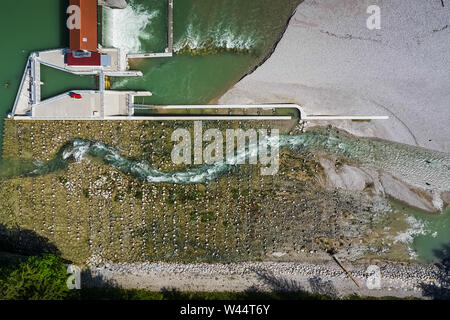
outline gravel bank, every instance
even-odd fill
[[[368,275],[367,270],[368,265],[354,265],[344,262],[346,266],[361,285],[359,289],[337,264],[332,261],[327,261],[317,264],[308,263],[274,262],[260,262],[229,264],[185,264],[163,263],[131,263],[133,264],[103,262],[91,260],[90,265],[92,277],[85,285],[100,285],[111,282],[126,288],[138,288],[152,290],[176,289],[182,291],[234,291],[257,290],[263,291],[278,290],[306,290],[317,293],[328,294],[332,296],[345,296],[353,294],[364,296],[430,297],[430,290],[437,292],[441,286],[448,286],[448,280],[439,268],[434,265],[422,265],[378,264],[381,272],[381,286],[376,289],[368,289],[367,284]]]
[[[242,80],[218,101],[223,104],[236,104],[292,102],[301,104],[308,114],[367,115],[389,115],[391,120],[367,123],[343,121],[331,122],[335,126],[357,135],[372,136],[446,152],[450,152],[448,113],[450,97],[450,58],[448,54],[450,41],[450,10],[439,1],[331,0],[323,1],[305,0],[298,8],[283,37],[272,56],[253,73]],[[369,5],[378,5],[381,10],[381,30],[369,30],[365,24],[370,15],[366,12]]]

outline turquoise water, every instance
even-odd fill
[[[449,169],[450,161],[450,155],[395,143],[386,142],[376,139],[355,139],[348,136],[319,132],[308,132],[295,136],[279,136],[279,146],[296,150],[307,149],[312,151],[325,152],[337,155],[351,161],[356,161],[365,166],[377,169],[382,169],[396,177],[404,177],[405,172],[398,165],[415,169],[408,173],[407,180],[414,181],[423,177],[434,179],[433,183],[443,185],[449,183],[450,179]],[[111,146],[107,146],[99,142],[88,140],[76,139],[69,142],[61,149],[56,158],[48,162],[26,163],[26,169],[21,172],[16,170],[9,173],[9,177],[19,174],[32,175],[40,175],[45,174],[66,168],[69,161],[80,161],[87,157],[103,163],[141,180],[153,183],[191,184],[202,183],[216,179],[222,175],[226,174],[235,166],[224,163],[196,166],[184,171],[170,172],[164,172],[156,169],[146,160],[129,159],[123,156]],[[423,261],[435,261],[436,253],[440,251],[444,245],[450,243],[450,208],[441,214],[430,214],[394,202],[394,209],[404,212],[413,220],[406,233],[411,235],[412,243],[405,243],[417,252],[417,258]],[[248,156],[248,152],[254,152],[255,146],[249,146],[245,153],[236,155],[236,159]],[[375,156],[371,157],[364,156],[369,152]],[[424,161],[432,166],[422,165]],[[410,156],[417,153],[420,156]]]
[[[132,66],[143,71],[145,75],[142,79],[112,79],[112,89],[136,89],[152,91],[154,95],[150,100],[145,102],[158,104],[195,103],[206,103],[218,97],[262,60],[282,33],[289,17],[299,0],[274,1],[270,0],[240,1],[236,0],[176,0],[174,12],[174,37],[176,50],[188,43],[192,48],[212,47],[226,49],[251,49],[251,53],[239,54],[222,51],[194,57],[187,55],[166,59],[135,61]],[[2,2],[0,13],[0,25],[4,45],[0,51],[0,117],[4,118],[11,111],[28,55],[34,51],[64,47],[68,46],[68,33],[65,27],[67,16],[65,12],[68,5],[68,0],[44,0],[40,1],[18,0]],[[102,33],[104,39],[112,38],[118,46],[123,46],[131,51],[144,52],[163,51],[167,45],[167,0],[132,0],[128,9],[121,14],[115,13],[112,27]],[[91,88],[93,80],[61,75],[51,71],[44,75],[46,85],[43,89],[45,98],[65,91],[73,85],[73,90],[85,86]],[[104,12],[102,21],[106,21],[103,27],[108,24],[108,12]],[[3,132],[3,121],[0,122],[0,132]]]
[[[0,28],[2,36],[2,47],[0,51],[0,118],[5,118],[12,109],[14,100],[19,87],[23,72],[26,64],[26,60],[32,51],[55,48],[65,47],[68,43],[68,34],[65,28],[61,27],[65,21],[65,12],[68,1],[60,0],[44,0],[40,1],[20,0],[2,1],[2,7],[0,11]],[[3,132],[3,121],[0,121],[0,132]],[[2,140],[0,134],[0,152],[2,145]]]
[[[82,76],[74,75],[69,73],[45,66],[41,66],[41,82],[45,83],[41,87],[41,95],[43,100],[71,90],[93,90],[97,89],[97,79],[93,76]]]
[[[318,131],[308,132],[297,135],[282,135],[270,143],[275,143],[281,148],[285,147],[295,150],[308,150],[336,155],[351,161],[356,162],[365,167],[380,169],[398,178],[408,180],[414,187],[414,181],[421,181],[425,177],[433,184],[445,189],[450,182],[450,155],[397,143],[388,142],[376,139],[364,138],[355,139],[350,136]],[[150,182],[155,173],[148,163],[144,161],[134,161],[121,156],[112,146],[106,146],[100,142],[89,140],[76,139],[67,143],[60,151],[56,159],[51,162],[38,164],[36,173],[43,174],[58,168],[58,164],[65,164],[71,157],[78,160],[87,155],[99,158],[106,163],[129,174],[133,171],[142,179],[149,176]],[[217,165],[200,167],[200,171],[206,171],[211,177],[206,176],[202,179],[189,180],[191,176],[185,176],[188,180],[172,179],[164,182],[183,184],[188,183],[202,183],[215,178],[219,175],[230,170],[230,165],[219,163]],[[248,152],[255,152],[257,146],[250,146],[244,155],[237,155],[244,158]],[[368,152],[376,154],[375,158],[366,156]],[[414,168],[414,170],[403,171],[402,167]],[[424,161],[431,164],[430,166],[423,166]],[[421,152],[420,156],[411,156]],[[365,151],[358,154],[357,150]],[[168,175],[174,175],[170,171]]]
[[[101,40],[102,44],[108,47],[121,47],[126,51],[130,53],[149,52],[163,52],[167,46],[168,30],[168,4],[167,0],[147,0],[143,1],[131,0],[127,8],[123,10],[116,10],[104,7],[102,9],[102,35]]]
[[[130,67],[144,71],[144,77],[131,79],[116,78],[112,80],[112,89],[135,89],[152,91],[153,96],[142,101],[147,104],[206,104],[217,98],[265,58],[281,35],[293,10],[300,1],[288,1],[257,0],[251,1],[227,0],[194,0],[176,0],[174,7],[174,49],[177,54],[171,58],[133,60]],[[133,16],[135,23],[123,29],[121,23],[117,23],[112,27],[102,31],[105,44],[113,43],[131,52],[155,52],[158,48],[162,53],[167,45],[167,24],[165,20],[167,13],[167,1],[155,0],[133,0],[128,12],[123,13],[123,17],[104,11],[103,20],[108,22],[114,18],[119,22],[127,17]],[[112,24],[105,22],[105,27]]]
[[[242,70],[246,70],[253,59],[252,57],[244,56],[235,56],[231,54],[223,53],[218,56],[178,56],[169,59],[165,58],[154,59],[145,63],[140,69],[144,71],[144,75],[142,79],[137,78],[131,79],[117,79],[112,80],[112,89],[122,90],[126,89],[149,90],[154,95],[150,98],[139,100],[136,103],[157,105],[164,104],[206,104],[219,96],[240,79],[242,75]]]
[[[425,223],[425,234],[415,236],[413,243],[413,247],[417,253],[420,260],[434,262],[443,254],[450,255],[450,241],[450,208],[447,208],[441,215],[432,215],[424,213],[419,213],[413,214],[417,219]],[[442,252],[446,249],[446,253]]]
[[[217,98],[264,59],[282,32],[293,9],[299,1],[256,0],[252,1],[226,0],[176,0],[174,15],[175,28],[174,41],[177,53],[173,58],[132,61],[131,67],[144,71],[144,77],[129,79],[112,79],[112,88],[146,90],[153,92],[153,96],[149,99],[137,102],[153,104],[183,104],[208,103]],[[0,26],[5,44],[0,51],[0,116],[4,117],[10,112],[29,53],[38,50],[65,47],[68,43],[68,34],[65,27],[67,0],[44,0],[40,1],[16,0],[3,2],[0,14]],[[450,183],[448,156],[419,149],[405,148],[375,140],[331,140],[319,135],[312,135],[299,138],[288,138],[284,142],[288,146],[294,147],[305,146],[306,138],[311,145],[370,165],[374,165],[417,183],[440,183],[444,185]],[[113,27],[102,32],[105,41],[112,41],[132,52],[162,52],[167,45],[166,0],[134,0],[125,15],[127,25],[119,23],[124,16],[115,17]],[[426,224],[424,234],[415,235],[413,245],[422,260],[433,260],[433,251],[450,242],[450,216],[448,210],[444,215],[434,216],[410,210],[411,215]],[[72,89],[92,88],[95,84],[94,78],[83,78],[59,73],[55,70],[43,70],[44,98]],[[50,163],[37,166],[31,162],[3,162],[0,171],[2,177],[11,177],[38,169],[43,173],[65,168],[66,162],[62,157]],[[126,158],[121,158],[124,172],[131,173],[142,165],[138,163],[130,164]],[[147,167],[144,176],[148,173],[162,175],[168,179],[173,179],[173,174],[151,172],[151,167]],[[106,11],[103,15],[103,22],[112,17]],[[219,174],[227,172],[227,168],[217,167]],[[112,158],[104,163],[115,166],[110,162]],[[204,175],[205,170],[196,172]],[[0,126],[2,132],[3,121]]]

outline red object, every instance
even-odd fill
[[[70,93],[70,97],[74,99],[82,99],[82,96],[80,94],[74,93]]]
[[[100,66],[101,64],[101,54],[96,52],[91,52],[91,56],[89,57],[82,57],[78,58],[73,56],[72,52],[66,54],[66,61],[67,65],[72,66]]]
[[[97,45],[98,47],[97,38],[97,18],[97,0],[70,0],[70,5],[75,5],[80,8],[81,18],[80,16],[81,24],[81,29],[76,29],[70,30],[70,50],[80,50],[97,51]]]

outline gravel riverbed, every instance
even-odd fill
[[[113,283],[125,288],[136,288],[152,290],[176,289],[182,291],[244,291],[248,290],[271,291],[295,291],[304,290],[339,297],[355,294],[362,296],[388,296],[432,298],[449,288],[448,275],[437,265],[408,264],[410,265],[381,263],[377,265],[381,274],[379,287],[371,285],[368,264],[352,264],[344,262],[345,266],[359,283],[360,289],[334,261],[326,261],[317,264],[307,263],[277,262],[257,262],[222,264],[191,264],[161,263],[118,263],[102,262],[91,259],[90,263],[91,277],[88,285],[101,285]]]

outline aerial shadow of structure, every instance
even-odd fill
[[[59,1],[59,5],[60,21],[60,28],[56,28],[55,32],[59,32],[60,42],[62,45],[63,43],[65,47],[70,45],[69,44],[69,30],[66,26],[67,24],[67,20],[69,16],[66,12],[69,6],[70,2],[67,0],[61,0]]]
[[[271,272],[264,270],[255,270],[254,271],[258,279],[270,287],[273,292],[277,294],[279,299],[292,298],[292,293],[296,293],[294,298],[307,300],[308,299],[326,299],[324,300],[335,299],[338,297],[337,291],[330,281],[324,281],[319,277],[313,277],[308,280],[311,288],[310,292],[301,284],[297,281],[292,279],[288,279],[284,277],[278,277]],[[259,290],[254,286],[248,289],[251,290]],[[286,293],[291,293],[291,294],[286,295]]]
[[[83,269],[81,273],[81,284],[83,288],[119,288],[118,284],[113,280],[107,278],[103,275],[99,273],[94,273],[87,269]]]
[[[435,264],[438,268],[438,271],[435,277],[440,285],[426,284],[421,284],[422,294],[425,296],[433,299],[442,300],[450,300],[450,245],[446,244],[439,249],[434,250],[434,256],[440,260]]]
[[[314,276],[307,281],[309,282],[311,289],[311,291],[316,294],[325,295],[335,299],[338,297],[338,293],[331,280],[326,281],[321,278],[317,276]]]
[[[261,281],[266,284],[274,291],[280,292],[287,291],[305,291],[305,288],[298,282],[294,280],[276,276],[271,272],[263,270],[254,270],[257,277]]]
[[[11,229],[6,228],[4,225],[0,224],[0,251],[18,254],[27,255],[37,255],[45,253],[49,253],[59,255],[60,252],[56,245],[52,243],[46,238],[39,235],[35,232],[31,230],[27,230],[15,228]]]

